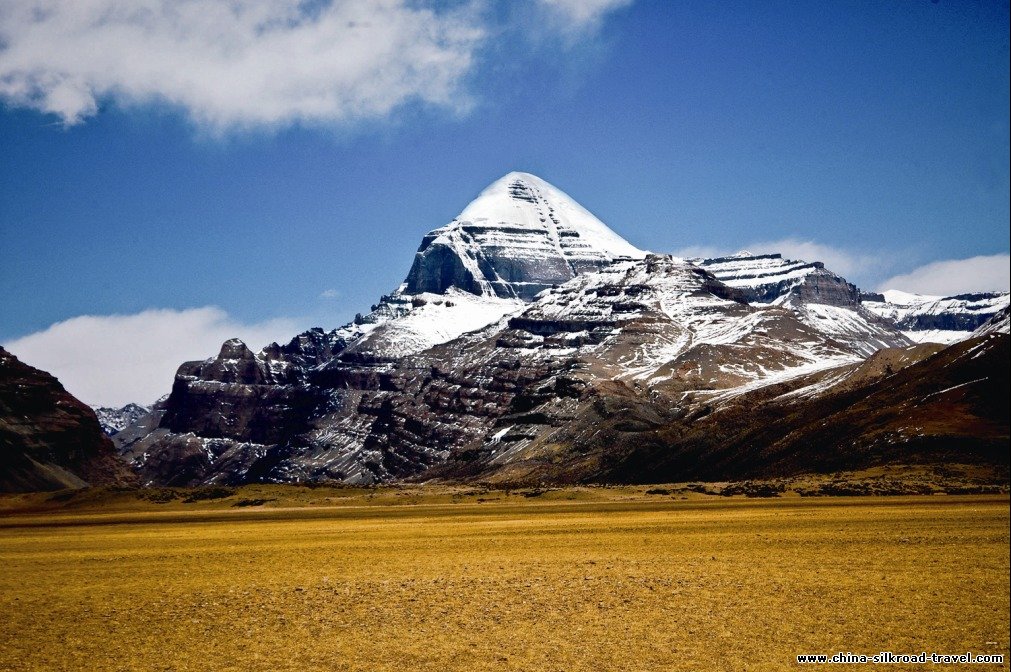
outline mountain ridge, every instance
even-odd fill
[[[866,308],[892,323],[909,338],[917,342],[928,341],[946,343],[951,343],[970,338],[973,332],[995,315],[1006,309],[1010,301],[1008,292],[978,292],[947,296],[921,295],[894,290],[888,290],[880,293],[868,293],[861,296],[862,302]]]

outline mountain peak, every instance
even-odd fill
[[[500,178],[484,189],[453,221],[492,226],[499,225],[511,227],[519,226],[546,230],[559,239],[570,239],[569,256],[581,247],[615,257],[626,256],[641,259],[645,253],[627,242],[567,194],[548,182],[530,173],[513,171]],[[577,241],[584,245],[574,245]]]
[[[562,283],[582,273],[596,271],[623,257],[642,258],[646,254],[623,239],[568,195],[537,176],[522,172],[510,172],[487,187],[450,223],[426,234],[407,279],[407,292],[412,293],[444,293],[450,286],[480,295],[530,300],[543,289]]]

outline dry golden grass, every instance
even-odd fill
[[[230,508],[221,503],[127,505],[129,498],[104,507],[0,517],[0,670],[779,670],[796,668],[794,654],[808,652],[1009,652],[1009,502],[1007,496],[740,500],[651,498],[634,489],[560,491],[533,498],[497,493],[478,495],[447,490],[428,496],[416,491],[348,492],[343,507]],[[333,504],[334,491],[305,491],[313,504]],[[20,498],[7,509],[38,507],[38,498]]]

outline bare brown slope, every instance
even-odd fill
[[[759,394],[742,397],[736,405],[686,426],[677,426],[658,431],[658,438],[674,450],[634,449],[610,455],[603,476],[608,479],[636,480],[638,473],[661,474],[689,473],[700,478],[716,479],[787,475],[804,472],[827,472],[896,463],[982,463],[1007,465],[1009,457],[1008,377],[1009,365],[1008,336],[998,336],[959,343],[921,361],[871,382],[798,399],[781,397],[762,401]]]
[[[93,410],[69,394],[54,376],[23,363],[0,347],[0,491],[17,492],[132,483],[136,479],[116,456],[112,442],[105,435]]]
[[[431,474],[442,478],[515,482],[670,482],[696,480],[731,480],[857,469],[884,464],[936,463],[982,463],[1006,467],[1009,460],[1009,429],[1008,408],[1009,336],[997,333],[937,350],[935,345],[883,351],[866,361],[760,389],[719,404],[677,404],[669,397],[654,398],[639,394],[619,383],[598,387],[571,423],[544,436],[510,460],[489,461],[461,450],[449,464]],[[832,376],[838,381],[828,388]]]

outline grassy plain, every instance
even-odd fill
[[[37,495],[0,499],[0,670],[773,670],[796,669],[796,653],[965,652],[1009,653],[1009,501],[1007,495],[740,499],[692,495],[686,499],[640,488],[558,490],[544,493],[435,489],[346,490],[263,488],[245,488],[222,499],[139,501],[135,493],[72,496]]]

